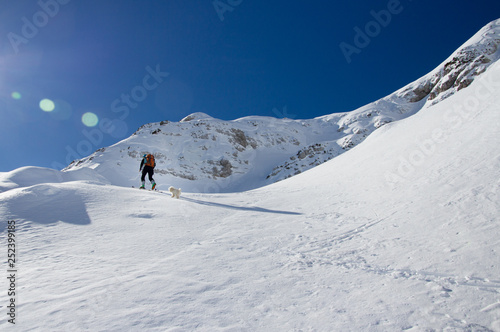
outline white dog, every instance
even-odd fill
[[[174,197],[178,199],[180,197],[181,193],[181,188],[177,189],[171,186],[170,186],[168,190],[170,191],[172,195],[171,197],[174,198]]]

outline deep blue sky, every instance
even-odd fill
[[[500,17],[500,2],[492,0],[459,1],[402,0],[337,2],[329,0],[301,1],[218,0],[216,10],[213,0],[44,0],[38,1],[0,0],[0,171],[7,171],[23,166],[59,167],[78,157],[84,157],[99,148],[113,144],[131,134],[142,124],[165,120],[178,121],[192,112],[204,112],[221,119],[230,120],[249,115],[259,115],[295,118],[310,118],[336,112],[350,111],[385,96],[429,72],[487,23]],[[368,24],[372,37],[351,54],[348,61],[340,46],[342,42],[355,47],[355,28],[366,29]],[[82,121],[82,115],[89,112],[96,115],[100,123],[88,128]],[[393,12],[383,25],[376,22],[372,14],[389,10]],[[43,98],[55,101],[55,109],[50,112],[42,111],[39,104]]]

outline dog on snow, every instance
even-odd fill
[[[177,189],[171,186],[170,186],[168,190],[170,191],[172,195],[171,197],[174,198],[174,197],[178,199],[180,197],[181,193],[181,188]]]

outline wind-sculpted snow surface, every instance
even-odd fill
[[[8,322],[7,307],[13,297],[16,305],[16,329],[24,331],[421,331],[500,331],[500,225],[499,221],[500,201],[500,68],[497,63],[459,92],[409,118],[388,124],[371,135],[354,149],[299,175],[259,189],[240,193],[203,194],[184,191],[180,199],[171,199],[170,193],[125,188],[74,176],[60,180],[68,173],[32,168],[2,174],[0,240],[7,256],[7,220],[16,226],[18,283],[15,296],[8,295],[9,280],[5,279],[0,294],[1,311],[0,330],[7,331],[14,327]],[[191,119],[190,125],[211,126],[211,133],[224,127],[223,122]],[[227,145],[230,138],[251,149],[252,140],[232,132],[227,124]],[[145,130],[171,128],[173,133],[182,132],[182,124],[141,129],[136,136],[146,135]],[[291,133],[301,122],[293,121],[288,128]],[[247,126],[258,119],[250,118],[240,121]]]
[[[138,168],[142,155],[147,152],[153,153],[157,160],[156,176],[159,187],[165,189],[171,184],[193,192],[235,192],[257,188],[294,176],[334,158],[358,145],[377,129],[389,123],[409,117],[424,109],[432,107],[457,92],[467,87],[499,59],[500,29],[500,19],[489,24],[469,40],[431,73],[388,96],[351,112],[332,114],[313,119],[300,120],[253,116],[230,121],[219,120],[203,113],[193,113],[179,122],[164,121],[145,125],[138,129],[134,135],[110,147],[101,149],[88,157],[71,163],[65,170],[73,170],[85,167],[92,168],[116,185],[126,186],[137,185],[139,179]]]
[[[74,171],[62,172],[56,170],[39,167],[35,167],[27,166],[28,167],[23,167],[10,172],[0,173],[0,193],[12,189],[19,188],[48,183],[57,183],[73,181],[93,181],[101,183],[108,183],[106,179],[101,176],[96,172],[89,168],[82,168]]]

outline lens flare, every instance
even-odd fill
[[[97,115],[91,112],[86,112],[82,117],[82,121],[85,126],[92,127],[96,126],[98,124],[99,120]]]
[[[50,112],[54,110],[55,106],[54,102],[52,100],[46,99],[44,99],[40,101],[39,105],[42,110],[46,112]]]
[[[14,91],[16,92],[12,92],[11,97],[16,100],[18,100],[22,98],[22,95],[18,92]]]
[[[71,118],[73,112],[72,107],[69,103],[63,100],[59,100],[55,99],[54,102],[55,107],[53,111],[49,113],[53,119],[60,121],[67,120]]]

